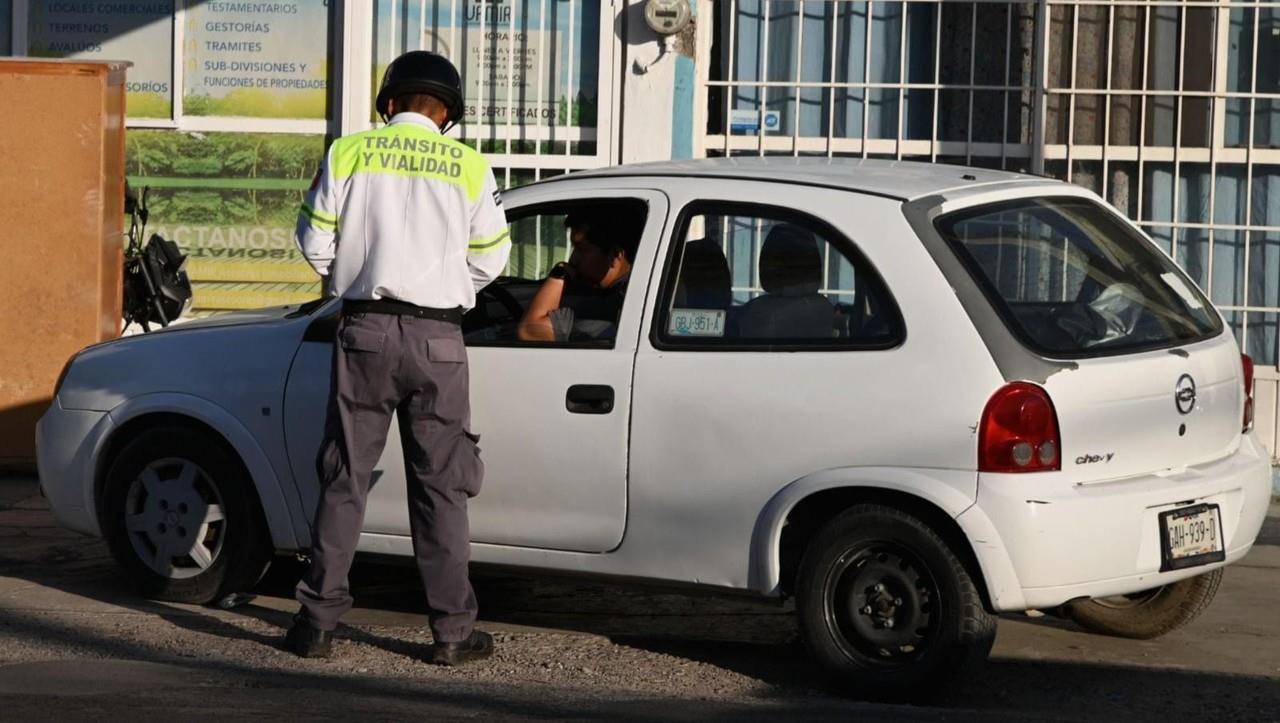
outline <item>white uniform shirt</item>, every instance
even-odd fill
[[[393,299],[431,308],[474,307],[476,292],[498,276],[505,267],[511,248],[507,223],[492,170],[480,152],[439,133],[438,127],[424,115],[398,112],[385,127],[335,139],[302,205],[295,234],[302,253],[320,275],[330,277],[330,294],[356,300]]]

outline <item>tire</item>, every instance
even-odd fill
[[[1213,600],[1221,583],[1223,569],[1219,568],[1204,574],[1132,595],[1086,600],[1069,603],[1063,607],[1063,614],[1090,632],[1119,637],[1138,639],[1152,639],[1168,633],[1189,623],[1201,614]]]
[[[109,467],[100,498],[101,524],[109,549],[141,594],[152,599],[203,605],[252,588],[266,570],[272,551],[256,492],[238,459],[210,434],[181,426],[149,429],[127,443]]]
[[[865,503],[850,508],[820,528],[806,549],[797,574],[796,597],[801,634],[810,653],[843,691],[867,699],[920,702],[943,698],[961,676],[984,663],[994,642],[997,618],[986,611],[980,593],[964,564],[936,532],[919,519],[898,509]]]

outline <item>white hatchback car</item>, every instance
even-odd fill
[[[912,697],[935,689],[991,649],[997,612],[1059,608],[1093,630],[1137,637],[1156,636],[1192,619],[1214,596],[1223,566],[1245,556],[1261,527],[1270,497],[1270,458],[1252,432],[1251,364],[1203,293],[1136,227],[1085,189],[1043,178],[964,168],[893,162],[763,158],[654,164],[572,174],[506,192],[515,246],[508,275],[489,287],[466,319],[475,430],[484,436],[485,487],[471,505],[474,562],[795,597],[802,635],[814,656],[854,693]],[[338,302],[330,299],[297,307],[231,314],[90,347],[69,362],[38,432],[40,479],[57,518],[70,528],[105,537],[119,562],[147,595],[201,603],[253,586],[273,553],[307,549],[318,491],[314,462],[322,431]],[[520,342],[515,324],[546,270],[565,253],[564,217],[582,208],[644,214],[633,273],[611,334],[557,344]],[[361,551],[412,555],[399,441],[394,424],[369,501]]]

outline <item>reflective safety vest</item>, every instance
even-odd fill
[[[368,300],[389,298],[433,308],[474,307],[476,292],[498,276],[506,264],[511,248],[507,223],[492,170],[480,152],[441,134],[431,119],[417,113],[399,113],[384,127],[335,139],[305,198],[297,220],[296,237],[302,253],[320,275],[330,277],[330,293],[350,299]]]

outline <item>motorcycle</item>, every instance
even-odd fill
[[[130,324],[139,323],[145,333],[150,331],[152,323],[165,327],[190,309],[192,298],[192,288],[185,268],[187,259],[175,242],[154,234],[143,244],[148,217],[147,198],[150,188],[144,188],[140,198],[126,185],[125,198],[125,211],[130,217],[127,246],[124,253],[123,294],[123,316],[126,330]]]

